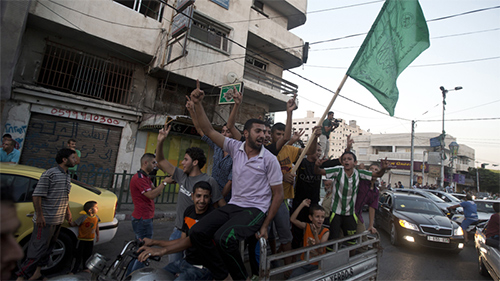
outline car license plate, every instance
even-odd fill
[[[427,236],[427,240],[435,242],[446,243],[450,243],[450,239],[448,238],[441,237]]]

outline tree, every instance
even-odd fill
[[[500,171],[495,170],[491,170],[482,168],[478,168],[479,176],[479,181],[480,191],[486,191],[492,193],[498,193],[500,189]],[[477,175],[476,168],[469,168],[469,173],[472,177],[476,179],[476,183],[477,181]]]

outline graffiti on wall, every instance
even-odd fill
[[[101,171],[113,172],[115,166],[121,135],[121,128],[118,127],[75,120],[39,114],[33,114],[28,127],[20,162],[22,164],[44,168],[49,168],[56,164],[54,158],[58,150],[67,146],[67,141],[74,138],[77,142],[77,148],[81,153],[81,162],[77,170],[87,172]]]
[[[4,129],[4,134],[10,134],[15,141],[19,143],[19,146],[22,147],[24,141],[24,137],[27,129],[27,125],[22,125],[10,123],[6,123]]]

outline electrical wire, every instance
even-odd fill
[[[47,0],[50,2],[57,5],[65,8],[72,11],[83,15],[100,21],[116,25],[124,26],[125,27],[143,29],[149,30],[164,29],[160,27],[155,28],[130,25],[107,20],[88,14],[84,13],[80,11],[64,5],[60,3],[56,2],[52,0]],[[170,21],[166,19],[162,16],[162,18],[166,20],[167,22],[171,22]],[[145,7],[148,8],[149,10],[149,7]]]

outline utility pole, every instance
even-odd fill
[[[442,125],[441,146],[441,180],[440,182],[441,188],[444,188],[444,161],[446,157],[445,154],[445,131],[444,126],[445,116],[446,94],[450,91],[457,91],[463,89],[461,86],[458,86],[453,89],[448,90],[441,86],[440,89],[442,92],[443,101],[442,104],[443,108],[442,113]]]
[[[416,121],[412,120],[411,139],[411,157],[410,176],[410,188],[413,188],[414,182],[414,132],[415,122]]]

